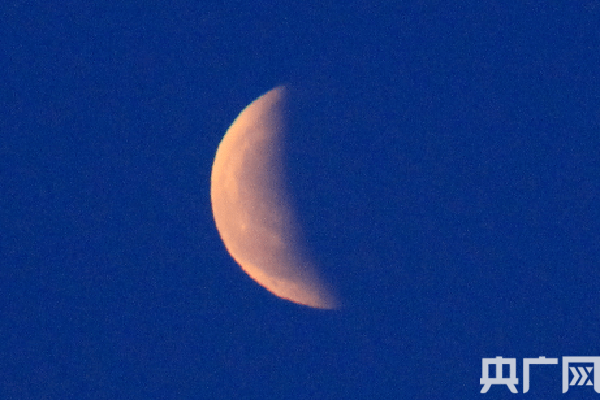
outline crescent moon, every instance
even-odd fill
[[[240,113],[224,136],[217,150],[211,173],[211,200],[213,215],[218,231],[229,253],[251,278],[276,296],[300,304],[316,308],[329,309],[337,308],[338,303],[331,291],[323,282],[302,241],[301,228],[294,211],[286,180],[284,164],[284,141],[287,130],[285,117],[287,96],[285,87],[277,87],[255,100]]]

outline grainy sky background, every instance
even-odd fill
[[[229,2],[217,5],[181,0],[168,2],[74,1],[52,2],[4,1],[0,12],[0,399],[449,399],[522,397],[587,398],[595,395],[591,387],[574,388],[561,396],[561,366],[533,367],[530,393],[515,395],[499,385],[480,395],[482,357],[517,357],[518,391],[522,392],[522,357],[600,356],[598,305],[600,242],[600,2],[485,1],[323,2]],[[210,172],[216,147],[237,114],[255,98],[281,83],[293,87],[294,127],[288,144],[290,177],[311,249],[344,298],[347,307],[335,312],[307,309],[275,298],[248,278],[227,254],[213,223],[209,194]]]

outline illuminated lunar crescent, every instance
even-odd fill
[[[329,309],[337,307],[337,301],[327,286],[323,283],[302,242],[301,228],[293,209],[285,175],[283,146],[286,132],[286,88],[278,87],[258,98],[241,112],[226,133],[218,148],[212,168],[211,183],[211,200],[214,219],[218,230],[229,253],[250,277],[276,296],[311,307]]]

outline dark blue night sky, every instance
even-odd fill
[[[72,1],[56,2],[4,1],[0,10],[0,399],[353,399],[594,398],[592,386],[573,387],[561,395],[561,365],[533,368],[530,393],[523,394],[521,359],[530,357],[600,356],[600,270],[600,2],[485,1],[329,2],[230,2],[218,5],[187,1]],[[346,304],[340,311],[314,310],[277,299],[247,277],[228,254],[215,227],[210,204],[210,171],[220,139],[239,112],[258,96],[283,83],[291,87],[294,129],[288,144],[289,178],[307,234],[306,240],[329,279],[335,282]],[[481,395],[482,358],[517,358],[518,396],[500,385]]]

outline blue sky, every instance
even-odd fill
[[[288,5],[262,2],[210,5],[182,0],[168,3],[116,2],[7,3],[0,6],[1,170],[0,309],[0,398],[179,399],[244,398],[332,399],[337,398],[495,398],[515,396],[502,386],[480,395],[481,359],[499,356],[517,358],[520,380],[522,357],[598,356],[597,330],[600,168],[600,69],[598,22],[600,3],[492,2],[325,2]],[[214,226],[210,205],[210,172],[216,148],[237,114],[255,98],[281,83],[294,88],[294,130],[289,143],[289,175],[310,245],[328,277],[335,281],[348,306],[335,312],[307,309],[275,298],[247,277],[228,255]],[[548,366],[533,375],[530,396],[560,396],[560,366]],[[593,396],[592,388],[571,388],[572,395]]]

